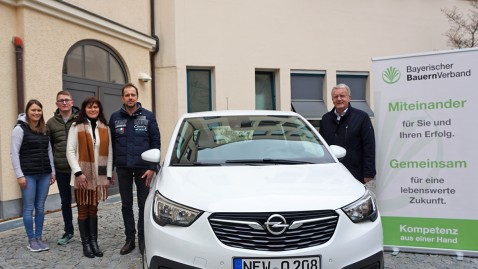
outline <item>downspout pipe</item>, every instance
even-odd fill
[[[155,25],[155,0],[150,0],[150,12],[151,32],[151,36],[156,40],[156,44],[154,50],[150,52],[150,61],[151,71],[152,103],[152,112],[156,114],[156,89],[155,60],[156,56],[159,51],[159,38],[156,34]]]
[[[17,93],[17,110],[18,114],[22,112],[24,112],[24,79],[23,56],[23,43],[22,39],[16,36],[12,38],[12,42],[15,48],[16,75]]]

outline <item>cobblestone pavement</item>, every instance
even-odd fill
[[[456,256],[441,255],[427,254],[405,253],[400,253],[396,256],[391,254],[391,252],[385,252],[385,269],[478,269],[478,258],[472,257],[463,257],[462,261],[458,260]]]
[[[91,259],[82,256],[82,248],[76,223],[76,214],[74,214],[75,235],[73,241],[64,246],[57,245],[56,241],[63,233],[63,226],[60,212],[46,214],[43,239],[49,244],[51,250],[37,253],[30,252],[27,247],[27,240],[21,219],[0,223],[0,269],[39,268],[57,268],[61,269],[78,268],[118,268],[131,269],[142,268],[141,257],[137,246],[132,253],[120,256],[119,251],[124,243],[124,231],[121,213],[121,206],[117,195],[109,198],[106,202],[100,203],[99,210],[99,245],[104,253],[104,257]],[[385,269],[469,269],[473,268],[478,269],[478,258],[464,257],[463,261],[459,261],[455,256],[406,253],[402,252],[395,256],[386,251],[385,256]],[[76,207],[72,212],[76,213]],[[137,210],[134,211],[137,217]]]
[[[121,210],[121,204],[117,195],[110,197],[107,201],[99,203],[98,218],[99,216],[98,239],[98,243],[101,249],[104,253],[104,257],[88,258],[83,256],[81,242],[79,237],[79,233],[76,221],[77,217],[77,208],[73,209],[74,217],[75,234],[73,239],[69,244],[62,246],[56,243],[57,239],[63,235],[63,225],[61,212],[50,213],[45,216],[45,221],[43,233],[43,239],[49,244],[50,250],[48,251],[34,253],[29,251],[27,244],[26,234],[21,220],[17,221],[20,227],[0,232],[0,269],[37,268],[56,268],[60,269],[79,268],[117,268],[132,269],[141,268],[141,256],[137,246],[130,254],[120,256],[119,252],[124,243],[125,238]],[[135,218],[137,221],[137,207],[135,198]]]

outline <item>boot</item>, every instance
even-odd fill
[[[123,247],[121,248],[120,253],[121,255],[125,255],[131,252],[135,247],[135,239],[134,237],[132,238],[127,238],[125,243]]]
[[[90,242],[90,243],[92,251],[93,251],[94,255],[98,257],[102,257],[103,256],[103,252],[100,249],[97,243],[98,220],[97,217],[91,217],[90,216],[89,221]]]
[[[88,224],[89,220],[88,219],[84,220],[79,220],[78,218],[78,225],[80,233],[80,236],[83,248],[83,252],[84,256],[90,258],[94,258],[95,256],[91,248],[90,241],[90,237]]]

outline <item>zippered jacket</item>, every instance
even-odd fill
[[[151,149],[160,149],[160,132],[155,115],[150,111],[142,107],[141,103],[137,102],[138,108],[132,115],[128,114],[123,105],[121,109],[113,113],[110,118],[109,125],[112,139],[113,153],[113,163],[116,168],[147,169],[157,170],[157,166],[148,164],[142,160],[141,155],[144,151]]]
[[[346,156],[340,160],[344,165],[352,174],[355,178],[363,183],[365,177],[375,177],[376,172],[375,165],[375,141],[374,130],[368,114],[361,110],[352,107],[349,102],[349,106],[345,114],[337,122],[337,116],[334,112],[335,108],[323,115],[322,119],[319,126],[319,132],[329,145],[337,145],[346,149]]]

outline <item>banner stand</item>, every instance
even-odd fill
[[[454,255],[460,260],[465,256],[478,257],[478,194],[478,158],[476,154],[478,147],[476,136],[478,130],[478,48],[471,48],[378,58],[372,59],[374,97],[375,103],[376,164],[377,170],[376,190],[377,202],[382,218],[385,250],[398,254],[400,251],[407,252]]]

